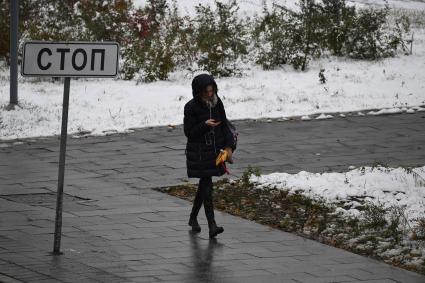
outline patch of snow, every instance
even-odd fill
[[[403,250],[403,248],[397,248],[395,249],[391,249],[384,251],[386,252],[381,253],[382,256],[391,257],[396,256],[402,254]]]
[[[302,171],[296,174],[280,173],[273,173],[259,176],[251,175],[250,179],[258,188],[273,187],[291,192],[292,193],[298,192],[308,197],[315,199],[321,199],[331,204],[343,201],[349,202],[352,198],[360,198],[371,201],[375,204],[383,204],[386,209],[393,205],[404,207],[406,208],[407,219],[412,222],[414,218],[425,217],[425,166],[412,169],[413,174],[402,168],[366,167],[354,169],[344,173],[313,173]],[[354,216],[358,215],[358,211],[351,208],[347,210],[343,209],[343,212]]]
[[[401,108],[386,108],[388,109],[383,109],[376,111],[371,111],[366,114],[370,115],[379,115],[392,114],[401,113],[406,110],[404,110]]]
[[[328,115],[323,113],[321,114],[317,117],[314,119],[319,120],[330,119],[334,117],[332,115]]]

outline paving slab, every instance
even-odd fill
[[[180,125],[171,131],[167,126],[139,129],[130,134],[101,137],[69,138],[65,179],[65,200],[63,220],[62,255],[52,256],[59,141],[58,137],[24,140],[22,144],[0,148],[0,282],[270,282],[425,282],[425,277],[387,264],[220,212],[216,213],[217,222],[224,226],[225,232],[214,240],[208,239],[206,220],[202,212],[199,218],[202,229],[201,234],[191,234],[186,223],[192,205],[187,201],[154,191],[153,187],[190,183],[196,183],[198,179],[187,178],[184,151],[186,139]],[[259,166],[263,173],[282,171],[293,173],[303,170],[315,172],[346,171],[350,165],[360,166],[381,163],[391,166],[423,166],[425,162],[425,113],[339,118],[323,121],[262,121],[248,120],[234,121],[240,133],[238,149],[234,156],[235,164],[228,166],[233,175],[223,177],[238,178],[248,166]]]

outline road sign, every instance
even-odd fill
[[[70,82],[71,77],[115,77],[118,73],[119,45],[114,42],[51,42],[29,41],[24,43],[21,73],[24,76],[31,76],[64,77],[64,89],[62,115],[58,180],[54,241],[53,255],[57,255],[61,254],[60,250],[62,227],[63,195],[64,183],[66,150],[68,115],[69,104]]]
[[[21,72],[22,76],[43,76],[66,77],[115,77],[118,73],[118,69],[119,47],[118,43],[112,42],[53,42],[29,41],[24,43],[23,52],[23,56]]]

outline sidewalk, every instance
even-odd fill
[[[180,126],[170,132],[166,126],[139,130],[132,134],[68,140],[63,222],[62,256],[52,256],[58,162],[59,141],[57,137],[32,141],[10,147],[0,147],[0,282],[280,282],[425,282],[425,277],[390,265],[223,213],[216,211],[217,223],[224,226],[225,232],[214,241],[208,239],[206,221],[202,210],[200,220],[203,232],[193,236],[188,230],[187,222],[191,203],[149,189],[153,187],[180,184],[187,181],[184,151],[186,139]],[[340,118],[323,121],[305,121],[271,122],[239,121],[235,123],[240,133],[240,144],[230,171],[239,177],[248,165],[259,166],[264,174],[276,171],[294,172],[305,171],[347,170],[349,165],[369,165],[378,162],[391,166],[406,165],[423,165],[425,161],[425,113],[396,115]]]

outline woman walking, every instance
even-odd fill
[[[184,110],[184,132],[187,138],[186,152],[187,176],[193,178],[200,178],[196,196],[193,205],[189,220],[189,224],[194,232],[200,232],[201,228],[198,223],[197,216],[202,204],[204,204],[205,214],[208,222],[209,232],[209,237],[212,238],[224,231],[223,227],[218,227],[215,222],[212,192],[213,189],[212,176],[222,176],[226,171],[224,163],[216,165],[216,161],[221,149],[225,151],[226,161],[232,162],[231,156],[235,147],[232,134],[226,123],[226,115],[223,104],[217,93],[217,85],[213,77],[207,74],[202,74],[195,77],[192,82],[192,89],[193,99],[186,103]]]

